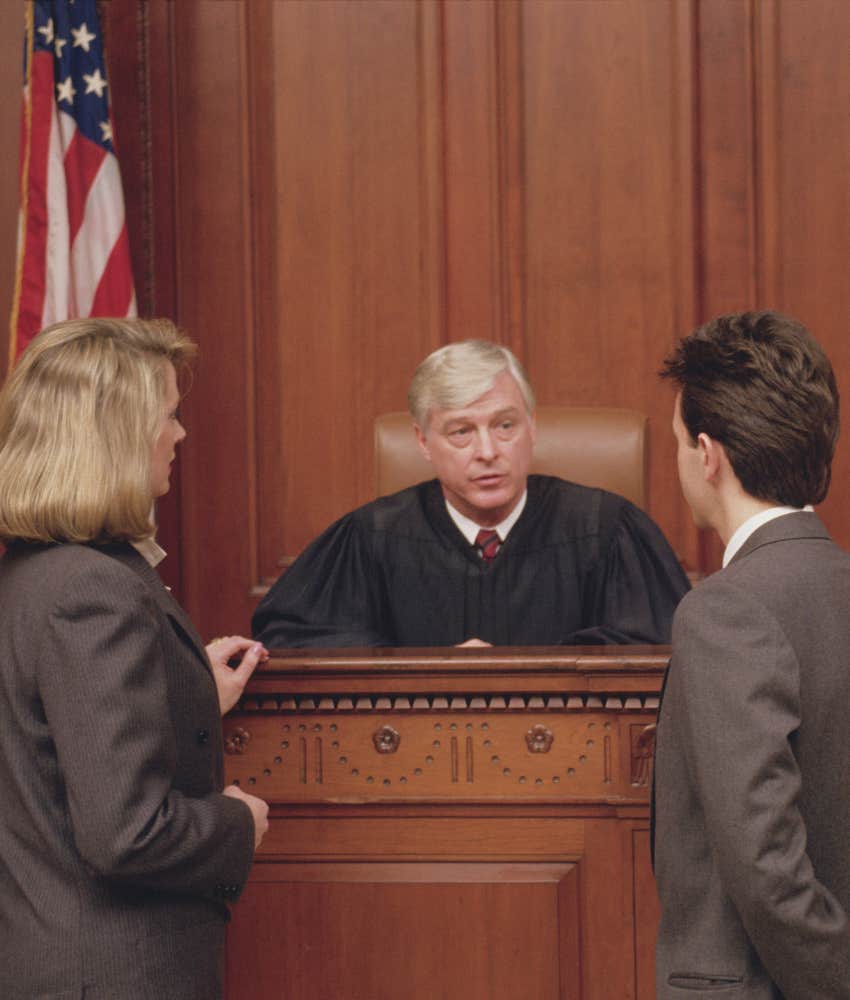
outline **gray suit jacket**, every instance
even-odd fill
[[[833,543],[815,514],[802,512],[777,518],[754,532],[726,569],[708,578],[682,600],[673,623],[673,653],[660,714],[656,746],[655,866],[662,913],[657,946],[657,997],[667,1000],[725,996],[750,1000],[850,1000],[850,726],[850,558]]]
[[[0,561],[0,995],[5,1000],[107,1000],[210,1000],[220,995],[222,943],[228,901],[239,896],[253,856],[253,822],[242,802],[222,796],[222,738],[216,690],[202,643],[188,619],[141,556],[130,545],[100,546],[15,546]]]

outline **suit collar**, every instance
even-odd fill
[[[732,565],[759,548],[773,543],[796,540],[821,539],[829,540],[830,536],[820,519],[814,512],[801,511],[779,517],[759,527],[751,534],[732,558],[728,565]]]
[[[196,653],[206,669],[210,670],[209,660],[202,640],[190,618],[180,606],[163,583],[157,572],[130,543],[114,543],[102,546],[95,546],[98,550],[122,563],[138,575],[148,587],[158,606],[170,620],[178,633],[184,635],[188,644]]]

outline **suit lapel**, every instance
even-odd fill
[[[116,559],[135,572],[145,583],[159,607],[168,618],[174,630],[181,639],[197,656],[207,671],[211,673],[209,660],[202,640],[191,620],[166,587],[156,571],[133,546],[128,543],[97,547],[104,553]]]

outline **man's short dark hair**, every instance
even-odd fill
[[[722,316],[692,331],[664,362],[660,377],[672,379],[681,390],[681,419],[694,442],[701,432],[722,444],[743,489],[754,498],[795,507],[818,503],[826,497],[831,477],[831,464],[839,432],[839,396],[832,367],[823,350],[800,322],[767,310]]]

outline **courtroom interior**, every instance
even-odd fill
[[[478,338],[510,348],[527,372],[537,398],[538,444],[532,474],[556,475],[623,495],[664,534],[685,589],[720,569],[724,545],[696,524],[678,486],[672,392],[657,372],[679,338],[717,314],[770,309],[801,319],[830,356],[840,390],[850,385],[850,60],[850,2],[833,0],[111,0],[98,4],[138,316],[170,318],[198,344],[198,360],[179,415],[188,433],[157,511],[158,541],[169,554],[157,570],[204,638],[251,634],[251,615],[306,547],[348,512],[433,475],[417,446],[406,398],[411,377],[424,358],[445,345]],[[670,646],[647,643],[452,648],[448,642],[272,650],[223,724],[225,780],[269,802],[269,829],[226,932],[225,1000],[652,1000],[658,907],[649,852],[654,728]],[[0,316],[12,315],[17,277],[23,18],[3,10],[0,120]],[[850,549],[850,435],[838,442],[829,495],[816,511],[839,546]],[[0,375],[7,375],[15,347],[5,321],[0,336]]]

